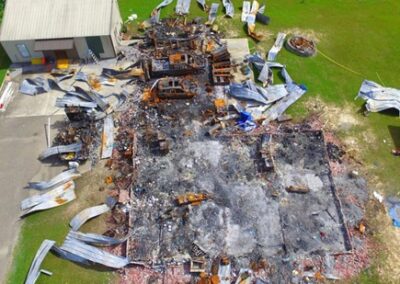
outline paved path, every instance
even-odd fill
[[[37,193],[24,188],[29,181],[33,180],[37,181],[50,178],[56,174],[61,172],[62,168],[40,163],[37,158],[40,152],[46,148],[45,124],[47,123],[47,115],[55,111],[51,106],[54,98],[50,97],[50,93],[40,97],[29,97],[22,95],[17,95],[13,102],[9,105],[6,112],[0,114],[0,216],[0,283],[5,282],[5,276],[10,267],[14,245],[15,245],[18,238],[19,230],[22,221],[18,221],[20,211],[19,207],[20,201],[31,194]],[[52,123],[63,118],[63,116],[52,116]]]

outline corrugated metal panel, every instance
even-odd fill
[[[7,0],[5,9],[0,38],[1,41],[27,40],[30,39],[46,39],[93,36],[107,35],[111,35],[111,23],[113,7],[113,0],[33,0]]]
[[[101,158],[104,159],[110,158],[112,156],[114,141],[114,123],[113,119],[111,115],[110,115],[105,118],[104,123],[102,141],[102,151]]]
[[[98,263],[108,267],[117,269],[122,268],[129,264],[129,259],[117,256],[93,246],[84,243],[78,240],[70,238],[67,235],[67,239],[64,242],[60,249],[82,259],[86,259],[94,263]]]
[[[64,50],[68,50],[73,49],[74,42],[72,38],[70,39],[66,39],[46,40],[41,40],[35,41],[34,50],[37,51],[43,51]]]
[[[85,223],[89,220],[104,213],[109,211],[111,209],[110,208],[107,204],[103,204],[103,205],[96,206],[84,209],[73,218],[70,223],[72,230],[76,231]]]
[[[25,284],[34,284],[39,277],[41,272],[40,267],[43,261],[50,249],[54,246],[55,242],[56,241],[48,240],[44,240],[41,245],[36,254],[30,268]]]

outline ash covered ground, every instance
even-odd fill
[[[363,217],[362,205],[367,199],[366,183],[363,179],[345,174],[333,177],[330,168],[323,132],[306,125],[283,125],[277,130],[256,135],[222,135],[211,137],[205,124],[214,108],[210,95],[202,94],[190,100],[163,101],[154,107],[142,106],[137,110],[134,124],[138,135],[138,153],[136,159],[138,166],[137,179],[132,191],[131,227],[132,231],[129,249],[129,258],[150,263],[155,267],[159,265],[183,263],[202,255],[206,258],[207,270],[211,269],[212,261],[224,254],[231,259],[233,270],[250,267],[254,263],[266,259],[271,267],[268,278],[272,281],[290,281],[293,272],[303,260],[317,257],[323,259],[320,267],[315,269],[324,269],[325,275],[337,275],[334,256],[354,249],[354,236],[350,236],[347,225],[356,226]],[[208,193],[208,199],[197,205],[178,206],[175,201],[178,195],[193,193]],[[266,169],[263,152],[270,155],[274,168]],[[288,188],[306,188],[306,193],[289,192]],[[359,203],[349,202],[348,195],[355,196]],[[267,134],[268,143],[263,142]]]

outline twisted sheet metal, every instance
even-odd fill
[[[38,211],[45,210],[63,205],[75,199],[76,197],[74,190],[75,188],[75,184],[73,181],[69,181],[57,187],[50,191],[43,194],[35,195],[25,199],[21,203],[21,210],[23,210],[22,216]]]
[[[262,104],[268,104],[268,102],[258,91],[250,89],[248,86],[242,84],[236,83],[231,83],[229,87],[229,94],[233,97],[240,99],[249,100],[258,102]]]
[[[67,95],[62,98],[58,98],[57,97],[55,106],[60,108],[69,107],[73,107],[92,108],[96,108],[97,106],[97,104],[93,102],[89,102],[81,100],[79,97],[75,97],[72,93],[68,93],[68,95]]]
[[[78,142],[80,143],[76,143],[67,145],[62,145],[48,148],[42,152],[39,156],[39,159],[42,160],[52,156],[67,153],[76,153],[81,151],[82,149],[82,143]]]
[[[176,9],[175,9],[177,14],[181,15],[186,14],[188,14],[190,9],[191,0],[178,0],[176,5]]]
[[[223,0],[222,3],[223,1],[223,5],[225,8],[225,14],[230,17],[232,18],[234,15],[234,8],[233,4],[231,0]]]
[[[101,158],[104,159],[110,158],[112,155],[113,148],[114,142],[114,123],[113,119],[111,115],[109,115],[105,118],[104,123],[102,139],[102,143]]]
[[[276,103],[267,110],[264,114],[266,118],[263,122],[262,124],[265,125],[281,116],[291,105],[299,99],[306,93],[306,88],[295,84],[291,84],[287,86],[287,87],[289,94],[281,100]]]
[[[87,260],[91,262],[96,263],[112,268],[119,269],[126,266],[131,262],[126,258],[120,257],[107,252],[78,240],[67,236],[67,237],[63,244],[59,249],[63,251],[68,253],[63,255],[66,257],[70,256],[74,259],[68,258],[70,260],[81,262],[79,259]]]
[[[400,90],[392,88],[384,87],[372,81],[364,80],[361,86],[358,94],[356,98],[363,98],[366,102],[366,109],[371,112],[379,112],[384,110],[393,108],[398,110],[400,116]]]
[[[277,36],[276,40],[274,44],[268,53],[268,57],[267,60],[270,61],[275,61],[277,55],[280,51],[282,48],[285,41],[286,35],[287,34],[279,32]]]
[[[41,190],[49,189],[56,186],[67,183],[67,182],[72,180],[81,176],[81,174],[74,168],[75,169],[70,169],[61,173],[54,177],[50,180],[49,181],[33,182],[27,183],[30,188]]]
[[[72,230],[76,231],[85,223],[90,219],[91,219],[104,213],[109,211],[111,209],[110,208],[107,204],[103,204],[103,205],[96,206],[84,209],[79,213],[70,221],[70,225],[72,229]]]
[[[124,242],[128,239],[128,236],[122,239],[118,239],[98,234],[92,233],[84,233],[71,230],[70,231],[67,238],[78,240],[87,244],[99,246],[111,246],[120,244]]]
[[[50,89],[49,83],[46,79],[39,77],[36,78],[23,80],[20,87],[20,93],[33,96],[44,93],[48,92]]]
[[[36,282],[39,277],[41,272],[40,267],[43,261],[47,254],[54,245],[55,241],[48,240],[44,240],[38,250],[31,265],[26,279],[25,284],[33,284]]]
[[[208,22],[208,24],[213,24],[216,19],[219,6],[219,4],[217,3],[212,3],[209,13]]]
[[[197,2],[200,6],[201,4],[202,9],[205,11],[206,11],[208,7],[207,8],[206,0],[197,0]],[[214,2],[213,4],[215,4]]]
[[[21,202],[21,210],[26,210],[35,206],[41,203],[49,197],[57,196],[61,194],[64,191],[71,187],[75,188],[75,185],[73,181],[69,181],[61,185],[46,193],[32,196],[25,199]]]

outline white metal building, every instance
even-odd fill
[[[117,56],[118,36],[122,23],[117,0],[7,0],[0,34],[0,41],[2,45],[12,62],[29,62],[32,58],[75,59],[87,59],[90,50],[99,58],[109,58]]]

